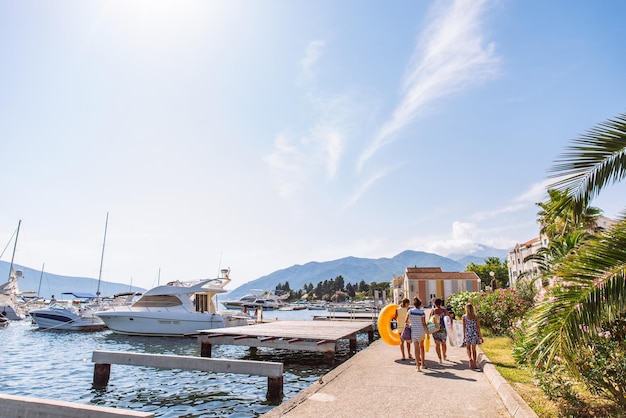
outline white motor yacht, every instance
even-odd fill
[[[146,292],[136,301],[129,306],[116,306],[100,312],[96,312],[97,316],[102,319],[111,330],[117,333],[129,335],[158,336],[184,336],[192,334],[200,330],[232,326],[247,325],[249,318],[242,316],[217,313],[213,298],[216,294],[226,292],[223,287],[231,281],[228,277],[229,270],[222,270],[222,277],[189,282],[175,281],[162,286],[158,286]]]
[[[66,292],[61,295],[63,300],[55,302],[46,308],[31,310],[30,315],[32,319],[40,329],[53,330],[88,331],[98,331],[106,329],[106,324],[99,318],[93,315],[99,307],[95,294],[72,292]],[[74,297],[69,299],[64,299],[65,296]]]

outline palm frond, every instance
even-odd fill
[[[528,335],[536,343],[535,358],[538,363],[548,364],[558,355],[577,372],[573,367],[578,345],[597,336],[600,326],[626,312],[626,219],[621,219],[618,224],[595,240],[588,241],[558,265],[554,273],[562,278],[562,283],[545,299],[534,310]]]
[[[560,190],[569,190],[573,199],[577,202],[587,202],[594,198],[605,186],[622,180],[626,175],[626,113],[599,124],[578,139],[574,140],[574,145],[568,147],[566,152],[557,159],[554,166],[550,170],[553,174],[549,178],[561,178],[549,187]]]

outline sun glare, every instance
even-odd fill
[[[191,41],[197,37],[203,29],[213,29],[219,24],[220,10],[225,3],[208,1],[192,0],[177,1],[169,0],[108,0],[103,11],[104,19],[115,22],[120,28],[136,41],[140,42],[146,46],[152,45],[157,46],[175,45]]]

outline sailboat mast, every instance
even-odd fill
[[[15,254],[18,240],[21,222],[21,220],[19,220],[15,239],[13,251],[10,265],[8,282],[9,280],[10,282],[13,269],[14,258]]]
[[[43,275],[45,267],[45,263],[43,263],[41,271],[39,285],[37,293],[38,298],[40,296],[40,292],[42,280]]]
[[[101,256],[100,268],[99,270],[98,283],[96,295],[98,298],[100,295],[100,289],[102,270],[103,265],[104,249],[105,251],[106,238],[108,223],[108,215],[109,217],[108,211],[106,217],[105,226],[103,244]]]

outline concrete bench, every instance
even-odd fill
[[[154,414],[152,413],[133,411],[107,407],[102,407],[69,402],[28,397],[0,394],[0,417],[5,418],[82,418],[86,417],[93,418],[124,418],[128,417],[139,418],[153,418]]]
[[[174,369],[223,373],[246,374],[264,376],[268,377],[267,401],[271,403],[281,402],[283,395],[283,363],[242,360],[217,359],[202,357],[136,353],[109,351],[93,351],[92,362],[96,363],[94,367],[94,377],[93,384],[95,388],[105,388],[109,382],[111,364],[117,364],[150,367],[165,369]]]

